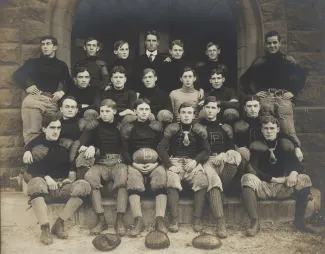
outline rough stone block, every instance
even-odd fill
[[[13,28],[19,28],[21,23],[22,8],[0,8],[0,23],[2,27]]]
[[[324,82],[322,85],[322,77],[314,76],[310,76],[307,78],[307,82],[305,86],[302,91],[298,94],[297,98],[297,102],[296,104],[297,106],[302,105],[324,105],[325,103],[325,89]]]
[[[299,133],[298,136],[302,144],[303,149],[309,152],[316,152],[325,151],[325,134],[323,133]]]
[[[312,181],[314,187],[319,188],[325,190],[324,186],[325,182],[324,180],[325,178],[325,169],[324,171],[325,165],[325,151],[315,152],[310,152],[305,150],[304,145],[302,148],[304,156],[304,159],[302,163],[303,167],[305,171],[310,177]],[[324,194],[325,196],[325,191]]]
[[[12,79],[12,74],[18,69],[18,65],[1,65],[0,68],[0,88],[13,88]]]
[[[269,1],[262,4],[260,6],[262,17],[263,22],[277,21],[281,20],[285,20],[285,12],[282,0],[276,0],[274,1]]]
[[[303,52],[321,52],[325,51],[325,36],[323,32],[315,31],[308,32],[292,31],[288,31],[288,51],[290,52],[294,51]]]
[[[20,89],[1,89],[0,92],[0,108],[20,108],[21,104],[21,93],[22,93]]]
[[[22,63],[30,58],[36,58],[40,56],[41,51],[39,43],[35,45],[22,45],[21,48],[21,59],[20,59]]]
[[[1,136],[22,134],[22,126],[21,113],[20,109],[3,109],[1,110],[0,111],[0,120],[1,118],[0,125],[0,134]]]
[[[324,133],[325,119],[325,109],[321,108],[310,108],[298,107],[300,108],[295,108],[294,112],[295,116],[295,122],[296,132],[299,133]]]
[[[0,58],[2,62],[19,63],[20,56],[21,52],[19,44],[13,43],[0,43]]]
[[[42,22],[49,22],[47,13],[48,9],[48,8],[46,5],[43,7],[29,6],[24,8],[24,10],[23,15],[24,19],[32,20]]]
[[[307,71],[308,75],[313,76],[325,76],[325,54],[324,52],[320,53],[315,53],[317,52],[311,53],[303,53],[293,52],[289,54],[291,54],[295,57],[296,61],[300,64],[302,68]]]
[[[42,36],[49,34],[50,30],[49,23],[45,23],[35,20],[26,20],[22,25],[21,36],[23,44],[24,43],[28,43],[39,44],[40,38]]]
[[[25,150],[22,146],[22,148],[18,148],[17,147],[13,148],[0,148],[0,165],[3,167],[10,167],[19,166],[23,165],[22,158]]]
[[[309,6],[305,6],[301,8],[286,8],[286,18],[289,32],[291,30],[298,30],[309,31],[322,30],[324,24],[322,22],[322,15],[321,10],[317,10],[317,8],[313,8]]]
[[[19,42],[19,29],[9,28],[5,28],[1,27],[0,30],[1,37],[0,38],[0,43],[4,43]]]
[[[0,148],[11,148],[20,147],[24,147],[25,144],[24,143],[23,138],[24,137],[16,135],[18,136],[0,136]]]

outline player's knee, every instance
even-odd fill
[[[85,158],[84,153],[86,152],[81,152],[76,159],[76,168],[80,168],[84,167],[89,168],[93,166],[94,166],[95,161],[95,157],[89,158],[90,159]]]
[[[178,190],[181,191],[182,189],[180,177],[178,176],[179,175],[173,172],[169,171],[167,173],[167,187],[169,188],[173,188]]]
[[[311,180],[309,176],[305,174],[300,174],[297,176],[297,180],[296,189],[299,190],[300,190],[307,187],[311,187],[312,185],[312,184]]]
[[[250,173],[243,175],[241,179],[241,186],[244,187],[244,186],[249,187],[255,190],[257,189],[257,185],[259,181],[260,181],[258,177]]]
[[[114,182],[113,189],[120,188],[124,187],[124,189],[127,185],[127,180],[128,176],[127,167],[125,164],[119,164],[117,169],[115,170],[114,175]]]
[[[70,195],[73,197],[84,197],[90,194],[91,190],[91,187],[89,183],[85,180],[78,180],[74,182],[73,183],[73,187],[72,191]]]
[[[130,190],[142,192],[145,190],[143,177],[141,173],[137,170],[130,167],[129,166],[128,174],[127,185],[127,189]]]
[[[43,178],[39,177],[35,177],[30,180],[27,186],[27,192],[28,196],[43,196],[49,193],[48,191],[48,187],[45,180]]]
[[[84,177],[84,181],[85,179],[90,185],[92,189],[98,189],[103,187],[100,182],[100,177],[96,174],[95,174],[90,170],[88,170],[85,175]]]
[[[202,189],[208,187],[208,181],[207,176],[203,173],[199,173],[195,175],[193,181],[193,185],[192,189],[195,191],[201,190]]]
[[[241,147],[237,149],[237,151],[241,156],[242,160],[244,160],[249,161],[250,159],[251,154],[249,149],[245,147]]]

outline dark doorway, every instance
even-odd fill
[[[113,45],[115,41],[123,39],[128,41],[130,45],[130,57],[135,57],[143,52],[143,33],[150,28],[159,31],[161,35],[160,52],[168,53],[169,42],[175,39],[182,39],[185,45],[185,59],[194,63],[205,59],[205,46],[210,41],[218,43],[221,48],[220,62],[226,64],[229,69],[229,85],[236,89],[237,71],[237,38],[236,25],[229,7],[227,0],[134,0],[81,0],[77,8],[75,19],[72,30],[72,37],[71,52],[72,66],[79,60],[85,57],[82,47],[83,39],[93,36],[99,39],[103,45],[101,52],[101,57],[109,64],[113,62],[115,58],[113,51]]]

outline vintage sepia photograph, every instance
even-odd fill
[[[200,254],[212,253],[249,254],[325,254],[325,0],[0,0],[0,198],[1,254],[55,254],[60,253],[83,254],[106,252],[121,254],[177,253]]]

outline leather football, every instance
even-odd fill
[[[221,247],[222,243],[220,239],[216,236],[209,234],[201,234],[203,235],[196,236],[192,241],[192,243],[193,247],[203,249],[212,250],[210,249],[215,249]]]
[[[170,243],[170,241],[167,235],[167,234],[164,233],[159,231],[150,231],[145,238],[145,245],[147,248],[154,249],[161,249],[169,247]]]
[[[115,234],[111,234],[107,233],[109,234],[100,234],[93,239],[92,243],[95,248],[101,251],[109,251],[114,249],[121,244],[121,237]]]
[[[133,155],[133,161],[136,163],[144,164],[151,163],[155,163],[158,159],[158,155],[156,151],[152,149],[148,148],[140,148],[140,149],[136,151]]]

